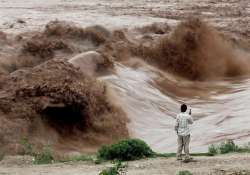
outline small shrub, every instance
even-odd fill
[[[226,141],[222,143],[219,145],[219,149],[221,154],[224,154],[232,152],[236,152],[240,149],[239,148],[233,141],[234,140],[226,140]]]
[[[242,147],[239,147],[239,152],[245,152],[250,153],[250,142],[246,144]]]
[[[179,175],[193,175],[190,171],[186,170],[182,171],[180,171],[176,174]]]
[[[23,138],[21,141],[21,145],[23,146],[24,154],[26,155],[30,155],[34,156],[34,162],[32,163],[37,164],[49,164],[53,162],[54,160],[52,155],[51,152],[50,148],[48,146],[44,147],[41,153],[36,153],[34,152],[31,144],[28,140],[27,138]]]
[[[28,140],[27,138],[22,138],[21,140],[21,144],[23,148],[25,156],[26,155],[32,155],[33,153],[33,149],[31,144]]]
[[[250,146],[247,145],[242,147],[236,145],[233,140],[227,140],[217,145],[211,144],[213,145],[210,145],[208,149],[208,153],[215,155],[216,154],[224,154],[234,152],[250,152]]]
[[[118,175],[122,173],[124,168],[127,166],[125,165],[124,165],[120,162],[122,161],[118,161],[114,166],[104,170],[99,173],[99,175]]]
[[[35,161],[34,159],[34,164],[49,164],[54,162],[53,155],[52,157],[51,151],[48,146],[46,147],[44,147],[42,153],[38,154],[36,154],[34,155]]]
[[[213,145],[210,145],[208,149],[208,153],[209,153],[213,155],[217,154],[218,152],[218,147],[217,149],[216,145],[212,144]]]
[[[128,140],[123,140],[115,144],[108,146],[104,146],[98,150],[98,155],[97,155],[99,159],[110,160],[116,160],[114,159],[121,160],[135,160],[140,159],[146,157],[150,157],[154,155],[155,154],[151,149],[144,141],[137,139],[126,139]]]

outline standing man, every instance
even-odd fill
[[[184,161],[187,161],[187,163],[190,159],[189,151],[190,135],[190,130],[189,125],[193,124],[193,120],[191,114],[191,109],[190,109],[188,114],[187,110],[187,106],[186,104],[182,104],[181,107],[181,113],[178,114],[176,120],[175,129],[177,133],[178,139],[178,145],[177,156],[177,160],[182,160],[182,151],[184,147],[185,157]]]

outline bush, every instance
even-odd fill
[[[210,145],[208,149],[208,153],[209,153],[213,155],[217,154],[218,152],[218,147],[217,149],[216,145],[212,144],[213,145]]]
[[[193,175],[190,171],[186,170],[184,171],[180,171],[176,174],[179,175]]]
[[[219,149],[221,154],[224,154],[232,152],[236,152],[240,149],[239,148],[232,140],[228,140],[220,144]]]
[[[23,148],[24,154],[25,155],[30,155],[34,157],[34,159],[33,163],[36,164],[48,164],[53,163],[54,159],[51,153],[51,151],[49,147],[50,146],[45,146],[42,151],[41,153],[37,153],[33,151],[33,149],[32,145],[27,138],[22,138],[21,140],[21,144]]]
[[[128,140],[123,140],[115,144],[109,146],[105,146],[101,147],[98,151],[98,155],[97,155],[99,159],[110,160],[116,160],[114,159],[121,160],[135,160],[140,159],[146,157],[150,157],[154,155],[155,154],[151,149],[144,141],[137,139],[126,139]]]
[[[246,152],[250,151],[249,149],[243,148],[240,147],[235,144],[233,140],[227,140],[223,142],[218,145],[213,145],[215,144],[210,145],[208,149],[208,152],[212,154],[224,154],[232,152]]]
[[[246,144],[242,147],[239,147],[239,150],[237,151],[241,152],[245,152],[250,153],[250,142]]]
[[[124,165],[120,162],[122,161],[118,161],[115,165],[114,167],[109,167],[111,168],[106,169],[99,173],[99,175],[117,175],[121,174],[121,173],[126,166],[127,165]]]
[[[48,146],[46,147],[44,147],[42,153],[38,154],[36,154],[34,155],[35,161],[34,159],[34,164],[49,164],[54,162],[54,159]]]

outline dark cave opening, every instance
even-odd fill
[[[50,126],[56,130],[59,134],[64,135],[68,135],[73,134],[77,131],[81,131],[85,129],[86,123],[85,121],[86,119],[81,109],[81,108],[76,105],[71,105],[67,106],[63,105],[60,105],[56,106],[47,106],[42,112],[42,119]]]

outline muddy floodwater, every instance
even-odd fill
[[[96,0],[52,0],[48,1],[30,0],[22,0],[24,1],[12,0],[10,1],[2,0],[0,2],[0,29],[2,30],[19,32],[29,30],[34,28],[38,29],[50,21],[55,19],[75,22],[83,26],[86,26],[96,24],[100,24],[110,28],[132,27],[139,26],[156,22],[167,22],[171,24],[176,24],[177,21],[184,19],[191,15],[197,15],[203,17],[217,25],[230,31],[242,31],[246,30],[248,24],[244,24],[249,20],[250,6],[248,0],[232,0],[228,1],[222,0],[218,1],[214,0],[185,0],[181,1],[173,0],[141,0],[137,1],[129,0],[122,1]],[[23,20],[27,23],[15,24],[19,19]]]
[[[117,102],[126,114],[129,120],[128,129],[130,136],[145,140],[155,151],[164,152],[172,152],[176,150],[176,134],[174,130],[175,118],[179,110],[180,105],[185,102],[191,107],[195,121],[192,130],[191,148],[193,152],[206,152],[208,145],[222,141],[226,139],[233,139],[240,144],[244,144],[250,142],[250,78],[249,74],[238,76],[215,79],[211,79],[203,81],[181,78],[152,66],[141,64],[137,66],[132,66],[116,60],[114,63],[114,73],[98,77],[98,79],[108,84],[108,87],[112,89]],[[174,27],[181,21],[186,19],[190,16],[200,17],[226,35],[231,37],[232,40],[242,41],[241,49],[237,49],[237,53],[244,55],[244,59],[250,59],[249,54],[250,33],[249,29],[250,15],[250,1],[245,0],[135,0],[35,0],[0,0],[0,31],[10,34],[28,33],[37,30],[43,30],[45,25],[49,22],[55,20],[66,21],[74,23],[81,27],[85,27],[93,25],[100,25],[106,27],[109,31],[120,29],[125,30],[130,30],[157,22],[162,23],[167,23],[170,27]],[[248,62],[240,67],[244,67],[248,72],[250,68],[246,66]],[[164,86],[158,82],[164,78]],[[216,69],[222,69],[223,65],[219,65]],[[4,54],[0,54],[2,60]],[[216,59],[220,59],[220,55]]]

